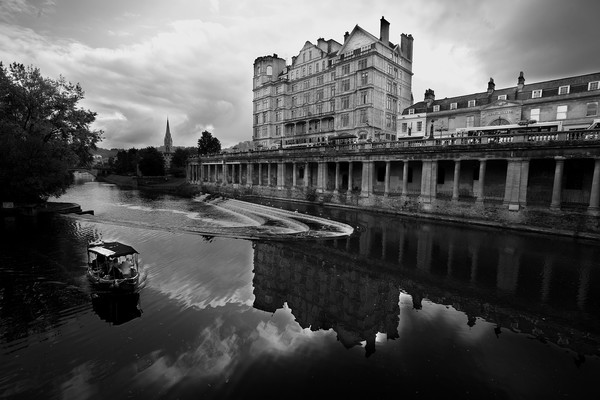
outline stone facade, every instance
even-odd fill
[[[311,201],[346,207],[364,208],[408,215],[417,215],[459,222],[471,222],[496,226],[543,230],[572,235],[600,235],[600,130],[588,130],[533,134],[516,134],[507,136],[501,143],[495,137],[482,137],[480,142],[473,142],[466,138],[447,140],[436,139],[356,144],[224,154],[191,161],[187,172],[188,180],[205,191],[233,195],[251,195],[301,201]]]
[[[350,33],[346,32],[343,45],[334,40],[317,39],[317,45],[307,41],[290,65],[276,55],[260,57],[254,61],[253,94],[253,140],[256,148],[274,148],[301,145],[320,145],[335,137],[354,137],[373,141],[396,140],[398,113],[411,104],[412,60],[413,37],[402,33],[399,45],[389,41],[389,24],[382,16],[379,39],[357,25]]]
[[[490,78],[487,91],[455,97],[436,100],[434,91],[430,89],[426,90],[424,100],[405,109],[399,119],[399,138],[411,137],[416,138],[427,136],[433,133],[437,137],[446,137],[457,136],[461,128],[494,126],[539,123],[558,123],[563,130],[583,129],[589,127],[593,121],[600,118],[599,104],[600,100],[600,73],[595,73],[528,84],[526,84],[522,71],[517,80],[517,86],[496,90],[494,80]]]

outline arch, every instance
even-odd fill
[[[500,117],[498,117],[498,118],[491,121],[488,125],[489,126],[509,125],[511,124],[510,121]]]
[[[271,76],[272,74],[272,66],[270,65],[268,65],[266,69],[266,74],[267,76]]]

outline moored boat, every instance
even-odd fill
[[[103,289],[113,291],[134,291],[138,288],[139,281],[138,252],[131,246],[118,242],[110,242],[99,241],[88,244],[88,267],[87,274],[90,281],[97,289]]]

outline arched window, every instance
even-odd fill
[[[271,76],[272,74],[272,67],[273,66],[269,65],[268,64],[266,72],[267,76]]]

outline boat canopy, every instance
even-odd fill
[[[117,242],[105,242],[98,244],[93,244],[88,248],[88,252],[99,254],[108,257],[117,257],[134,254],[137,254],[138,252],[130,246]]]

